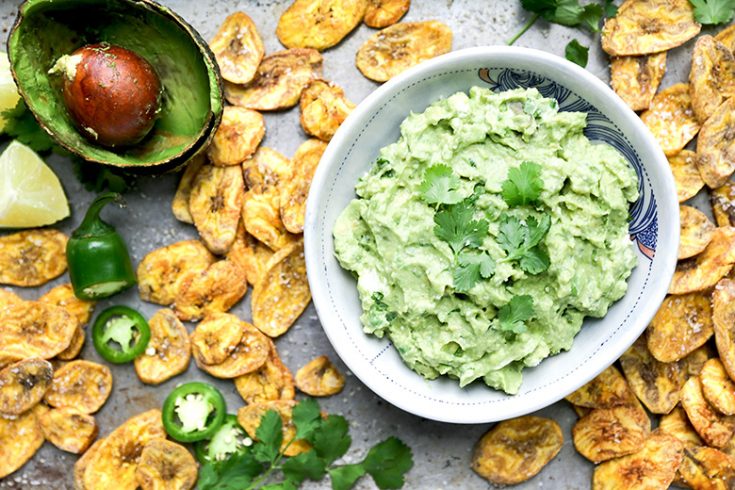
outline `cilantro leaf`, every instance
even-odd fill
[[[448,243],[456,255],[465,247],[478,247],[487,235],[488,231],[488,223],[485,219],[473,220],[473,205],[467,200],[457,203],[437,212],[434,217],[435,226],[434,231],[435,235],[440,239]]]
[[[507,254],[506,260],[519,260],[520,267],[525,271],[531,274],[538,274],[548,269],[550,262],[548,255],[542,250],[538,246],[547,233],[550,227],[550,219],[548,215],[543,215],[540,221],[531,216],[526,219],[525,226],[517,217],[505,214],[501,219],[497,241]]]
[[[697,21],[706,25],[713,25],[727,23],[732,20],[735,9],[735,0],[689,0],[694,9],[694,16]]]
[[[466,252],[461,252],[458,257],[458,264],[454,271],[454,288],[459,292],[467,292],[482,278],[487,278],[491,277],[495,269],[495,262],[491,257],[484,253],[478,254]]]
[[[579,18],[580,24],[595,33],[600,31],[600,23],[604,15],[604,7],[596,3],[592,3],[585,6],[582,13]]]
[[[263,472],[263,465],[257,462],[249,450],[232,454],[229,458],[222,462],[211,462],[203,464],[200,470],[197,484],[197,488],[204,490],[237,490],[248,487],[251,483],[253,478]]]
[[[618,8],[613,2],[613,0],[605,0],[604,7],[603,5],[604,12],[604,16],[608,18],[611,18],[616,16],[618,9]]]
[[[581,44],[575,39],[574,39],[568,43],[565,48],[565,58],[570,61],[582,67],[586,67],[588,62],[588,56],[589,48]]]
[[[277,411],[269,410],[261,417],[260,424],[256,431],[257,442],[253,445],[253,455],[257,461],[265,463],[272,463],[278,457],[281,445],[283,441],[282,424],[282,420]]]
[[[530,204],[538,200],[543,188],[543,182],[540,176],[541,172],[541,165],[531,162],[523,162],[520,166],[509,169],[507,179],[503,182],[501,194],[506,203],[510,206],[520,206]]]
[[[338,466],[329,470],[329,473],[332,484],[332,490],[350,490],[355,484],[365,473],[365,468],[360,464],[350,464],[348,465]]]
[[[320,409],[318,403],[314,400],[309,398],[301,401],[295,405],[292,411],[292,419],[296,429],[295,439],[308,439],[320,425],[321,419]]]
[[[113,192],[124,193],[133,187],[136,177],[120,170],[102,165],[89,163],[78,157],[73,156],[69,153],[73,166],[74,174],[87,191],[99,193],[108,190]]]
[[[528,232],[526,240],[524,243],[526,247],[533,247],[539,244],[540,242],[547,233],[550,227],[550,217],[547,215],[543,215],[540,222],[536,218],[532,216],[526,219],[526,221]]]
[[[547,21],[569,27],[574,27],[583,25],[595,32],[599,29],[599,21],[601,20],[603,12],[599,5],[593,4],[582,6],[578,0],[520,0],[524,9],[539,15]]]
[[[521,223],[519,219],[514,216],[508,215],[504,215],[501,219],[499,226],[499,232],[497,238],[498,243],[506,252],[511,259],[515,258],[518,250],[520,250],[526,240],[526,235],[527,231]]]
[[[520,260],[519,264],[522,269],[530,274],[535,275],[547,270],[550,264],[550,260],[548,254],[539,248],[535,247],[527,251]]]
[[[435,165],[427,168],[424,174],[424,179],[419,188],[424,201],[430,204],[456,204],[463,200],[458,190],[461,182],[459,177],[453,173],[452,169],[445,165]]]
[[[317,481],[322,479],[326,472],[326,465],[324,461],[320,459],[315,450],[311,449],[307,451],[290,458],[282,465],[283,472],[287,479],[297,485],[306,479]]]
[[[269,484],[259,487],[259,490],[298,490],[299,483],[294,482],[287,480],[282,482]]]
[[[408,446],[396,437],[390,437],[384,441],[371,448],[362,464],[366,472],[370,474],[378,487],[382,490],[387,489],[397,489],[402,487],[404,483],[404,474],[413,466],[413,462],[411,450]]]
[[[534,313],[533,298],[529,295],[519,295],[512,298],[509,303],[501,307],[498,311],[498,317],[501,330],[518,334],[526,332],[526,326],[524,322],[532,317]]]
[[[54,141],[51,137],[38,123],[22,99],[20,99],[14,108],[2,112],[2,116],[6,122],[3,132],[9,136],[16,139],[39,153],[43,153],[52,150],[56,145]]]
[[[352,440],[349,434],[349,427],[345,418],[340,415],[330,415],[322,421],[319,430],[314,432],[309,439],[318,455],[328,463],[332,462],[344,455],[350,447]]]

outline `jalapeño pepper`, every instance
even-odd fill
[[[211,438],[220,428],[225,420],[226,412],[226,405],[223,395],[212,385],[201,382],[189,382],[178,387],[171,392],[164,402],[162,410],[162,421],[165,429],[169,436],[180,442],[193,442]]]
[[[235,415],[231,414],[227,414],[223,423],[209,440],[200,440],[195,443],[195,454],[198,460],[201,464],[222,462],[229,458],[234,454],[246,451],[253,443],[251,439],[240,425]]]
[[[125,242],[112,226],[102,220],[99,215],[104,206],[121,197],[116,193],[108,192],[100,195],[92,202],[80,226],[73,232],[66,249],[69,273],[75,294],[79,299],[92,300],[108,297],[135,285],[136,278]]]
[[[92,339],[96,350],[107,361],[116,364],[126,363],[133,360],[145,351],[151,336],[150,328],[144,317],[134,309],[124,306],[113,306],[105,310],[96,318],[92,331]],[[117,348],[113,343],[117,344]]]

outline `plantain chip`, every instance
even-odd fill
[[[160,309],[148,320],[151,336],[146,351],[134,360],[135,370],[140,380],[147,384],[159,384],[185,371],[189,366],[191,355],[191,344],[187,330],[171,309]]]
[[[735,181],[728,181],[722,186],[716,189],[711,192],[711,202],[715,219],[718,226],[735,226]]]
[[[343,389],[345,382],[344,376],[329,359],[327,356],[323,355],[313,359],[297,371],[295,379],[296,387],[301,391],[311,396],[316,397],[330,396],[339,393]]]
[[[735,51],[735,33],[735,25],[733,23],[727,27],[719,32],[714,36],[715,40],[721,43],[727,47],[731,51]]]
[[[311,295],[306,275],[306,267],[302,239],[276,253],[269,261],[262,276],[253,289],[251,310],[254,325],[261,331],[272,338],[284,334],[298,318],[311,301]]]
[[[703,443],[699,435],[689,421],[687,414],[681,406],[677,406],[669,413],[662,416],[659,422],[658,430],[662,432],[675,437],[686,447],[702,445]]]
[[[252,19],[245,12],[238,11],[229,15],[225,20],[214,37],[209,44],[210,48],[215,56],[222,78],[230,82],[240,84],[247,84],[254,78],[259,64],[263,58],[265,52],[263,42]]]
[[[321,51],[336,45],[360,23],[365,13],[367,5],[367,0],[295,0],[281,16],[276,29],[276,34],[282,44],[289,48],[312,48]]]
[[[37,358],[28,358],[7,366],[0,371],[0,414],[7,416],[17,416],[31,409],[41,401],[49,388],[54,375],[52,365],[48,361]]]
[[[640,451],[602,463],[595,468],[593,475],[592,490],[637,489],[666,489],[672,483],[682,459],[682,444],[674,437],[656,430],[648,437]]]
[[[311,81],[301,94],[300,101],[300,123],[306,133],[326,142],[330,141],[341,124],[356,106],[346,98],[343,89],[332,83],[320,79]]]
[[[74,489],[77,490],[85,490],[83,480],[84,472],[87,466],[105,439],[97,439],[82,455],[76,462],[74,465],[73,473]]]
[[[721,104],[713,113],[702,126],[697,142],[697,164],[703,180],[710,188],[717,188],[724,185],[735,170],[735,99],[731,98]]]
[[[707,361],[717,355],[716,350],[708,344],[706,344],[697,349],[683,359],[687,375],[687,379],[692,376],[699,376],[704,365]]]
[[[554,420],[535,416],[523,416],[500,422],[481,437],[474,447],[471,467],[475,472],[495,485],[513,485],[526,481],[540,472],[559,452],[563,444],[563,435],[560,427]]]
[[[602,30],[601,40],[603,50],[612,56],[620,56],[641,55],[665,51],[681,45],[698,34],[701,29],[701,25],[695,21],[692,7],[688,0],[627,0],[618,8],[616,16],[607,18]]]
[[[78,299],[74,294],[71,284],[67,283],[53,288],[39,298],[38,301],[63,308],[71,315],[76,318],[79,326],[83,327],[87,325],[93,312],[96,303],[93,301],[89,301]]]
[[[641,118],[653,135],[666,155],[673,156],[680,152],[688,142],[696,136],[700,129],[700,125],[693,113],[689,91],[688,84],[680,83],[671,86],[661,91],[653,98],[650,108],[641,114]]]
[[[163,439],[153,439],[144,446],[135,472],[135,479],[141,490],[188,490],[194,487],[197,481],[198,471],[198,465],[188,450],[182,445]]]
[[[158,439],[165,439],[166,433],[162,424],[160,410],[154,409],[135,416],[129,419],[109,434],[95,451],[88,462],[83,475],[83,486],[88,489],[105,489],[109,488],[132,489],[137,488],[135,474],[143,449],[150,441]]]
[[[43,444],[44,438],[38,418],[38,411],[33,409],[17,417],[7,418],[0,416],[0,479],[4,478],[19,469],[29,460]]]
[[[63,361],[68,361],[76,359],[79,355],[84,345],[86,338],[85,332],[83,328],[78,326],[75,330],[69,345],[66,349],[58,354],[55,359]]]
[[[410,5],[410,0],[368,0],[368,3],[363,20],[366,25],[373,28],[384,28],[397,22],[408,12]]]
[[[277,411],[282,420],[282,428],[283,436],[281,449],[287,457],[295,456],[309,450],[311,446],[306,440],[302,439],[294,440],[297,432],[292,420],[292,410],[296,402],[293,400],[277,400],[250,404],[239,409],[237,414],[238,422],[252,439],[258,440],[256,432],[262,417],[267,411],[272,410]]]
[[[242,332],[241,339],[223,362],[216,364],[205,364],[199,356],[199,350],[194,345],[194,358],[200,368],[215,377],[225,379],[235,378],[257,370],[263,366],[268,358],[270,347],[268,338],[252,325],[244,321],[240,321]]]
[[[593,462],[597,463],[636,452],[642,449],[645,440],[650,432],[650,421],[645,413],[633,407],[622,406],[608,409],[594,409],[587,415],[577,421],[572,430],[573,443],[577,451],[583,456]]]
[[[731,379],[735,380],[735,280],[731,279],[724,279],[717,284],[713,294],[713,308],[712,319],[714,326],[715,337],[717,349],[722,363],[724,367]]]
[[[292,374],[281,360],[277,352],[275,344],[269,340],[270,348],[268,357],[263,366],[252,372],[235,378],[234,383],[239,394],[247,404],[279,400],[293,400],[295,396],[294,381]]]
[[[582,407],[593,408],[610,408],[618,406],[632,406],[638,404],[635,396],[628,385],[625,379],[618,370],[614,366],[610,366],[589,382],[577,390],[565,397],[565,399],[574,405]]]
[[[681,203],[693,197],[703,188],[704,184],[696,164],[696,153],[686,149],[668,158],[669,164],[676,184],[678,201]]]
[[[709,35],[703,35],[697,39],[694,47],[689,78],[689,86],[693,110],[700,123],[704,123],[725,100],[735,94],[735,57],[730,49]]]
[[[578,418],[581,418],[585,416],[590,413],[593,409],[588,407],[584,407],[572,404],[572,408]]]
[[[729,273],[735,263],[735,227],[719,227],[714,230],[712,239],[704,251],[695,257],[678,263],[668,293],[677,295],[706,290],[714,286],[718,281]]]
[[[84,453],[97,437],[98,429],[94,416],[82,412],[72,407],[49,409],[40,418],[40,423],[45,439],[61,450],[75,454]]]
[[[264,58],[259,67],[255,78],[250,84],[245,86],[228,83],[224,84],[225,97],[231,104],[250,109],[262,111],[271,111],[289,108],[297,104],[302,91],[312,79],[321,78],[323,58],[320,53],[313,49],[303,49],[297,48],[277,52]]]
[[[709,296],[702,293],[691,293],[678,296],[667,296],[660,307],[647,330],[647,342],[649,351],[658,360],[665,363],[673,362],[682,359],[702,345],[713,335],[712,311]]]
[[[244,271],[238,266],[229,260],[219,260],[202,273],[189,279],[183,285],[174,302],[174,310],[179,318],[186,321],[197,320],[210,313],[225,312],[234,306],[247,292],[247,281]]]
[[[377,32],[370,37],[359,49],[356,56],[356,66],[364,76],[376,82],[384,82],[413,66],[427,60],[451,51],[453,34],[450,28],[441,22],[433,20],[430,21],[398,23]]]
[[[258,112],[253,110],[235,106],[225,106],[221,123],[214,135],[212,142],[208,148],[207,154],[211,163],[217,166],[224,166],[239,165],[256,151],[265,134],[265,122],[263,116]]]
[[[690,377],[684,385],[681,391],[681,403],[693,427],[709,446],[722,447],[726,445],[735,432],[735,417],[719,415],[704,397],[700,377]]]
[[[238,234],[234,243],[227,255],[227,260],[233,263],[245,274],[247,281],[253,285],[257,283],[265,270],[268,262],[273,255],[272,250],[245,231],[242,223],[238,229]]]
[[[642,56],[629,56],[613,57],[610,64],[611,86],[615,91],[632,110],[639,111],[648,109],[666,71],[666,52]]]
[[[726,415],[735,415],[735,384],[729,377],[720,360],[716,358],[707,360],[700,374],[700,379],[704,396],[707,401],[720,413]]]
[[[201,152],[188,161],[180,179],[171,204],[172,213],[176,219],[184,223],[193,224],[193,220],[189,208],[189,200],[194,179],[199,171],[206,161],[205,153]]]
[[[681,231],[678,258],[680,260],[692,257],[702,252],[711,241],[715,226],[704,213],[690,206],[680,205],[680,212]]]
[[[292,233],[303,233],[307,197],[314,174],[327,145],[320,140],[312,138],[301,144],[294,155],[292,162],[292,174],[290,180],[280,186],[280,215],[286,229]]]
[[[63,365],[54,372],[53,380],[45,396],[46,403],[55,408],[69,407],[75,408],[84,413],[92,414],[98,411],[104,404],[111,393],[113,381],[111,371],[107,366],[84,360],[76,360]]]
[[[11,304],[16,304],[20,303],[25,300],[19,296],[8,289],[0,288],[0,310]]]
[[[683,459],[678,471],[685,485],[690,488],[697,489],[718,489],[725,490],[735,488],[735,459],[721,451],[710,447],[699,446],[684,448],[683,453]]]
[[[226,313],[215,313],[206,317],[196,328],[191,336],[191,341],[196,358],[203,364],[219,364],[225,361],[235,349],[240,342],[244,333],[241,320],[234,315]]]
[[[65,252],[68,239],[62,232],[52,229],[35,229],[11,234],[0,237],[0,284],[28,287],[42,285],[62,274],[67,268],[66,254]]]
[[[0,359],[13,359],[17,360],[34,357],[49,359],[54,357],[68,348],[78,326],[75,318],[70,315],[65,309],[45,303],[30,301],[23,301],[18,303],[10,304],[0,310]]]

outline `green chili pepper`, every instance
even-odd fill
[[[209,440],[201,440],[196,442],[194,447],[196,456],[198,460],[201,464],[221,462],[229,458],[234,454],[246,451],[253,443],[251,439],[240,425],[235,415],[231,414],[227,414],[223,423],[217,431],[213,434]]]
[[[134,309],[124,306],[113,306],[105,310],[96,318],[92,331],[92,339],[97,352],[108,362],[119,364],[130,362],[143,353],[147,346],[151,336],[149,325],[143,316]]]
[[[209,384],[201,382],[191,382],[179,386],[170,393],[164,402],[162,412],[162,419],[164,427],[169,436],[180,442],[193,442],[211,438],[220,428],[225,420],[226,412],[226,406],[224,398],[217,388]]]
[[[136,278],[125,242],[112,226],[102,220],[99,215],[104,206],[121,197],[116,193],[108,192],[100,195],[92,202],[82,222],[69,239],[66,250],[69,274],[75,295],[80,299],[94,300],[111,296],[130,287],[135,284]]]

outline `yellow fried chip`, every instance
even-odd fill
[[[696,153],[686,149],[668,158],[669,164],[676,184],[678,201],[681,203],[695,196],[704,186],[704,182],[702,179],[696,164]]]
[[[199,171],[206,161],[205,153],[201,152],[188,161],[179,181],[178,185],[171,204],[172,213],[176,219],[184,223],[193,224],[193,220],[189,208],[189,202],[193,181]]]
[[[728,47],[717,41],[711,35],[705,35],[698,38],[694,47],[689,78],[689,86],[693,110],[700,123],[704,123],[725,100],[735,94],[735,57]]]
[[[11,304],[0,310],[0,359],[8,358],[17,360],[34,357],[49,359],[54,357],[68,348],[78,326],[75,318],[70,315],[65,309],[45,303],[30,301],[25,301]]]
[[[700,125],[695,116],[691,105],[688,84],[680,83],[671,86],[661,91],[654,97],[648,110],[641,114],[641,118],[653,135],[666,155],[671,156],[680,152],[688,142],[696,136],[700,129]]]
[[[24,299],[9,290],[0,287],[0,309],[1,309],[8,305],[20,303],[24,301]]]
[[[256,76],[250,84],[245,86],[225,82],[224,87],[226,99],[233,105],[255,110],[266,111],[285,109],[296,105],[303,90],[313,78],[321,78],[323,58],[320,53],[313,49],[305,49],[297,48],[277,52],[265,57],[258,68]]]
[[[722,186],[716,189],[711,192],[711,202],[715,219],[718,226],[735,226],[735,181],[728,181]]]
[[[344,376],[329,359],[327,356],[322,355],[313,359],[297,371],[295,379],[296,387],[301,391],[311,396],[317,397],[330,396],[339,393],[343,389],[345,382]]]
[[[732,24],[727,27],[719,32],[714,36],[715,40],[721,43],[727,47],[731,51],[735,51],[735,24]]]
[[[681,391],[681,403],[692,425],[707,444],[716,447],[722,447],[726,445],[735,432],[735,417],[722,415],[716,412],[712,406],[704,397],[699,377],[692,377],[687,380]]]
[[[265,133],[265,122],[263,116],[258,112],[253,110],[235,106],[226,106],[223,113],[222,120],[207,151],[211,164],[219,166],[239,165],[255,152]]]
[[[16,416],[29,410],[40,402],[49,388],[53,377],[53,369],[51,363],[45,360],[37,358],[29,358],[10,365],[0,370],[0,414],[8,416]]]
[[[649,351],[657,360],[667,363],[677,361],[685,357],[702,345],[713,335],[712,311],[709,296],[702,293],[691,293],[677,296],[667,296],[660,307],[647,330],[647,342]]]
[[[710,447],[698,446],[683,449],[684,458],[679,468],[679,473],[685,485],[690,488],[697,489],[718,489],[725,490],[735,488],[735,459],[721,451]]]
[[[706,344],[697,349],[683,359],[685,368],[687,374],[687,378],[693,376],[699,376],[704,365],[709,359],[716,357],[717,353],[715,349],[708,344]]]
[[[154,409],[130,418],[107,436],[91,457],[84,471],[83,480],[84,487],[88,489],[127,488],[137,488],[135,474],[143,449],[150,441],[158,439],[165,439],[166,435],[161,419],[161,410]]]
[[[301,94],[300,103],[300,123],[306,133],[323,141],[330,141],[339,127],[354,108],[354,104],[347,99],[342,88],[324,80],[312,80]]]
[[[222,78],[230,82],[240,84],[247,84],[253,79],[265,52],[263,42],[252,19],[243,12],[239,11],[231,14],[227,17],[209,44],[210,48],[215,56]]]
[[[62,366],[54,372],[53,380],[45,396],[46,403],[55,408],[68,407],[76,408],[82,412],[91,414],[97,412],[104,404],[111,393],[113,380],[110,369],[104,365],[84,360],[76,360]]]
[[[101,445],[104,439],[97,439],[82,455],[76,462],[74,465],[73,473],[74,489],[77,490],[85,490],[83,479],[84,472],[87,466],[92,459],[94,455]]]
[[[320,140],[312,138],[301,144],[294,155],[292,162],[292,174],[289,181],[280,186],[280,215],[286,229],[292,233],[303,233],[307,197],[314,174],[327,145]]]
[[[182,445],[163,439],[154,439],[147,443],[143,449],[135,471],[135,478],[137,483],[142,490],[188,490],[194,487],[197,480],[198,466],[190,452]]]
[[[565,399],[574,405],[582,407],[593,408],[610,408],[618,406],[631,406],[637,403],[634,393],[632,392],[625,379],[618,370],[614,366],[610,366],[589,382],[577,390],[565,397]]]
[[[4,478],[19,469],[29,460],[43,444],[44,436],[38,418],[37,410],[30,410],[20,416],[11,418],[0,417],[0,479]]]
[[[81,327],[78,326],[75,330],[69,345],[66,349],[58,354],[55,359],[63,361],[69,361],[77,358],[79,355],[84,345],[86,338],[85,330]]]
[[[244,271],[235,264],[227,260],[220,260],[211,265],[208,269],[198,275],[191,278],[184,283],[174,302],[173,308],[179,318],[186,321],[197,320],[210,313],[225,312],[234,306],[247,293],[247,281]]]
[[[45,438],[55,446],[64,451],[76,454],[84,452],[96,440],[98,429],[94,416],[85,413],[71,407],[48,409],[40,418],[41,427]]]
[[[198,349],[194,348],[194,358],[200,368],[215,377],[225,379],[235,378],[257,370],[263,366],[268,358],[270,347],[268,338],[252,325],[246,322],[242,321],[240,322],[243,333],[239,342],[223,362],[216,364],[206,364],[198,357]]]
[[[450,28],[441,22],[433,20],[431,21],[398,23],[377,32],[370,37],[359,49],[356,56],[356,66],[364,76],[376,82],[384,82],[413,66],[427,60],[451,51],[453,34]]]
[[[367,5],[367,0],[295,0],[281,16],[277,25],[276,34],[282,44],[290,48],[311,48],[322,51],[337,44],[359,24],[363,18]]]
[[[261,418],[269,410],[274,410],[281,416],[282,422],[283,441],[281,445],[281,450],[285,450],[284,454],[289,457],[295,456],[309,450],[312,446],[304,439],[294,440],[296,433],[296,429],[292,421],[292,409],[296,402],[292,400],[277,400],[250,404],[239,409],[237,414],[238,422],[248,434],[252,438],[257,440],[256,431],[260,424]]]
[[[206,317],[196,328],[191,336],[192,347],[198,360],[204,364],[219,364],[225,361],[239,343],[244,333],[240,319],[234,315],[226,313],[214,313]]]
[[[526,481],[540,472],[559,452],[563,444],[563,438],[561,429],[555,420],[534,416],[524,416],[500,422],[482,436],[474,448],[471,467],[480,476],[497,485],[513,485]]]
[[[659,431],[675,437],[686,447],[702,445],[703,443],[699,435],[691,424],[683,408],[677,406],[669,413],[662,416],[659,423],[658,429]]]
[[[610,64],[611,86],[615,91],[632,110],[637,111],[648,109],[666,71],[666,52],[642,56],[629,56],[613,57]]]
[[[246,276],[248,282],[253,285],[257,283],[265,270],[269,260],[273,256],[273,252],[265,245],[246,232],[241,224],[238,229],[238,234],[234,243],[227,255],[227,260],[234,264],[243,271]]]
[[[373,28],[384,28],[397,22],[408,12],[410,5],[410,0],[368,0],[368,3],[363,20],[366,25]]]
[[[71,284],[67,283],[53,288],[39,298],[39,302],[51,304],[63,308],[69,313],[76,318],[79,326],[83,327],[87,325],[90,319],[96,303],[92,301],[78,299],[74,294]]]
[[[269,356],[264,365],[255,371],[235,378],[234,383],[238,392],[247,404],[279,400],[293,400],[295,396],[294,380],[290,371],[283,363],[278,354],[274,343],[269,340],[270,346]]]
[[[718,353],[723,364],[731,379],[735,380],[735,280],[729,279],[724,279],[717,284],[713,294],[713,309],[712,318],[714,326],[715,337]]]
[[[735,263],[735,227],[719,227],[714,230],[712,239],[704,251],[696,257],[678,262],[668,293],[677,295],[706,290],[714,286],[718,281],[729,273]]]
[[[592,490],[645,489],[666,489],[673,481],[682,459],[682,444],[674,437],[655,430],[645,442],[643,447],[640,451],[602,463],[595,468],[593,476]]]
[[[28,287],[33,286],[40,286],[62,274],[67,269],[66,250],[67,236],[58,230],[50,229],[36,229],[11,234],[0,237],[0,284]]]
[[[692,257],[702,252],[711,241],[715,226],[704,213],[690,206],[680,205],[680,215],[681,231],[678,255],[679,260]]]
[[[710,188],[717,188],[723,186],[728,180],[735,170],[735,117],[735,99],[731,98],[721,104],[706,121],[702,126],[697,142],[697,165],[703,180]]]
[[[277,252],[270,260],[262,277],[253,289],[251,309],[253,322],[258,329],[270,337],[276,337],[285,333],[298,318],[311,301],[311,295],[306,275],[306,268],[303,245],[303,241],[299,241]]]
[[[695,21],[692,7],[688,0],[626,0],[619,8],[615,16],[607,18],[603,27],[601,39],[603,51],[615,56],[624,56],[650,54],[668,50],[681,45],[698,34],[701,29],[701,25]]]
[[[617,407],[608,409],[594,409],[587,415],[577,421],[572,430],[573,442],[576,449],[581,455],[593,462],[597,463],[636,452],[642,449],[645,440],[648,436],[650,431],[650,422],[645,413],[632,407]]]
[[[588,407],[584,407],[572,404],[572,408],[578,418],[581,418],[585,416],[590,413],[593,409]]]
[[[735,415],[735,384],[729,377],[720,360],[714,357],[706,362],[700,374],[700,379],[704,396],[707,401],[719,412],[725,415]]]
[[[151,335],[146,351],[134,360],[135,371],[142,382],[149,384],[159,384],[185,371],[189,366],[191,355],[191,344],[187,330],[171,309],[163,309],[156,312],[148,321]]]

